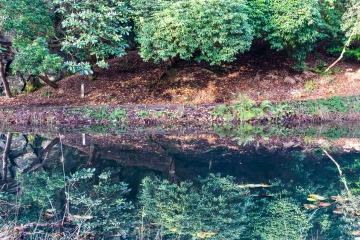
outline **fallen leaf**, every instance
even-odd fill
[[[360,230],[356,230],[358,231],[354,231],[350,233],[350,235],[355,236],[360,236]]]
[[[311,198],[307,198],[308,201],[313,202],[317,202],[318,200]]]
[[[46,212],[43,216],[44,219],[50,219],[54,217],[54,215]]]
[[[56,209],[47,209],[46,212],[51,213],[57,212],[56,211]]]
[[[320,207],[326,207],[331,206],[331,203],[327,202],[319,202],[318,205]]]
[[[202,238],[209,238],[217,234],[216,232],[199,232],[198,234],[197,232],[197,237]]]
[[[320,195],[316,194],[309,194],[309,198],[316,199],[314,200],[322,201],[326,199],[326,198]]]
[[[89,220],[93,218],[93,216],[89,216],[85,215],[85,216],[76,215],[72,215],[71,218],[74,219],[80,219]]]
[[[331,199],[338,202],[343,203],[349,201],[349,199],[347,198],[345,198],[341,196],[331,196]]]
[[[337,215],[341,215],[342,213],[340,209],[335,209],[334,208],[333,213]]]
[[[269,184],[239,184],[241,185],[236,185],[240,188],[258,188],[263,187],[268,188],[266,187],[271,187],[271,185]]]
[[[304,208],[308,210],[315,209],[319,208],[318,207],[317,205],[313,204],[304,204]]]

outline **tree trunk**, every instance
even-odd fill
[[[47,76],[39,76],[40,79],[44,82],[51,87],[55,89],[58,89],[58,85],[54,82],[50,80]]]
[[[12,141],[12,137],[13,133],[8,132],[7,137],[5,148],[4,150],[2,162],[3,162],[2,171],[2,180],[5,181],[7,177],[7,172],[8,158],[10,150],[10,146]]]
[[[6,96],[9,98],[13,97],[11,95],[11,93],[10,88],[7,80],[5,74],[5,67],[3,62],[0,62],[0,77],[3,83],[4,88]]]

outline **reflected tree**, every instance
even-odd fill
[[[8,132],[5,147],[3,154],[2,163],[3,163],[2,170],[2,180],[5,181],[6,181],[7,176],[8,162],[9,155],[11,142],[12,141],[12,137],[13,133]]]
[[[140,203],[143,219],[141,228],[139,228],[139,235],[143,237],[153,235],[161,239],[196,239],[201,238],[224,239],[240,239],[245,230],[244,223],[247,217],[246,210],[250,203],[249,198],[246,197],[246,190],[240,188],[234,183],[234,178],[211,174],[209,177],[200,179],[196,182],[185,181],[178,184],[173,184],[166,180],[145,178],[142,182],[142,190],[140,194]]]
[[[10,194],[0,191],[0,210],[3,217],[0,222],[0,230],[7,229],[11,229],[6,236],[0,234],[0,238],[5,237],[13,238],[21,234],[25,236],[32,235],[35,229],[41,230],[36,236],[42,239],[51,234],[59,234],[64,237],[81,238],[85,237],[106,238],[116,235],[126,237],[134,221],[130,213],[133,204],[124,197],[130,190],[124,182],[113,183],[109,172],[99,174],[99,181],[96,185],[91,180],[94,176],[95,169],[83,169],[65,177],[61,172],[53,173],[42,171],[37,171],[20,175],[15,179],[19,182],[21,191],[14,194]],[[68,212],[63,209],[68,200],[70,208]],[[17,229],[22,231],[13,231]]]

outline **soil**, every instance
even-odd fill
[[[126,56],[120,59],[109,59],[110,69],[97,69],[99,74],[96,80],[89,80],[88,76],[80,75],[74,75],[63,79],[58,82],[60,88],[55,90],[47,86],[30,94],[20,94],[10,99],[0,96],[0,106],[86,106],[99,106],[106,105],[110,106],[129,105],[186,105],[212,103],[227,103],[234,99],[240,94],[246,94],[251,98],[257,101],[266,99],[274,101],[290,100],[301,100],[339,96],[360,95],[360,63],[341,62],[337,65],[335,74],[328,76],[323,76],[310,71],[300,73],[292,70],[293,61],[278,53],[271,53],[263,55],[246,54],[239,57],[237,61],[220,67],[216,67],[201,63],[178,61],[169,69],[166,64],[156,64],[149,62],[143,62],[137,51],[130,51]],[[331,64],[335,59],[317,54],[307,58],[307,65],[311,68],[318,68],[322,63]],[[85,83],[85,98],[80,97],[81,83]]]

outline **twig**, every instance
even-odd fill
[[[62,224],[60,225],[63,225],[65,220],[69,215],[69,192],[67,188],[65,171],[64,162],[65,161],[64,158],[63,148],[61,136],[59,133],[60,148],[61,154],[62,169],[63,171],[64,186],[64,190],[66,198],[66,202],[64,215],[62,219]]]
[[[324,149],[322,149],[325,154],[331,159],[329,160],[332,160],[337,167],[337,168],[339,172],[340,177],[342,177],[343,174],[342,173],[341,167],[340,166],[332,156]]]
[[[344,45],[343,49],[338,59],[329,66],[325,71],[326,72],[327,72],[339,62],[343,57],[346,51],[347,47],[349,47],[350,44],[352,39],[356,34],[356,27],[359,23],[359,18],[357,18],[357,20],[352,28],[351,32],[345,44]]]
[[[323,151],[337,167],[337,168],[339,172],[340,177],[342,181],[343,182],[349,197],[353,196],[352,195],[350,190],[347,184],[346,180],[343,176],[343,174],[340,166],[334,158],[324,149],[322,149]]]

